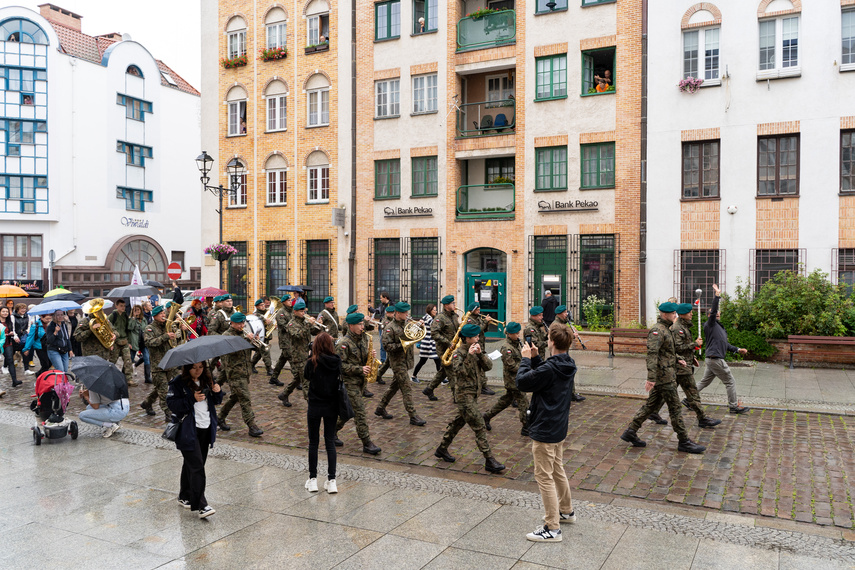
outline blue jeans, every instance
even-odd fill
[[[147,347],[143,346],[140,350],[141,356],[142,354],[143,361],[145,365],[150,365],[150,356]]]
[[[381,362],[385,362],[387,358],[387,354],[384,348],[383,349],[382,338],[382,331],[380,335],[380,360]]]
[[[54,351],[48,350],[47,352],[52,366],[56,369],[64,372],[68,372],[68,362],[69,358],[68,353],[61,353]]]
[[[112,402],[105,406],[100,406],[97,410],[88,405],[87,408],[79,413],[79,419],[84,422],[101,427],[105,427],[110,424],[119,422],[125,418],[129,413],[130,405],[128,399],[120,399]]]

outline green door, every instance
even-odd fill
[[[466,305],[460,309],[464,309],[475,301],[480,302],[481,313],[489,316],[499,321],[505,321],[506,273],[483,272],[475,273],[469,271],[466,275]],[[491,324],[486,334],[487,338],[500,338],[504,336],[504,327]]]

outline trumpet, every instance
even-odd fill
[[[500,325],[504,328],[507,324],[503,321],[499,321],[496,319],[488,315],[485,315],[485,318],[489,320],[488,321],[494,323],[492,324]]]
[[[328,332],[329,330],[327,326],[317,321],[317,319],[313,317],[307,315],[306,320],[312,325],[316,325],[321,327],[326,331]]]
[[[249,338],[249,333],[242,331],[242,337],[252,344],[257,348],[262,349],[266,349],[270,346],[261,340],[258,336],[253,336],[253,338]]]

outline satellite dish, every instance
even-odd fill
[[[122,41],[132,41],[132,39],[131,35],[127,33],[124,33],[121,35]]]

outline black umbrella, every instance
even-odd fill
[[[302,293],[304,289],[299,286],[291,285],[284,285],[286,286],[281,286],[277,288],[277,291],[294,292],[298,292]]]
[[[164,370],[180,366],[209,360],[216,357],[231,353],[253,348],[252,344],[242,337],[227,335],[211,335],[198,338],[181,345],[168,351],[157,365]]]
[[[313,288],[305,285],[297,285],[301,290],[305,292],[311,291],[315,290]]]
[[[143,283],[146,285],[158,288],[164,288],[164,285],[159,282],[155,280],[147,280]]]
[[[78,293],[70,292],[68,293],[59,294],[48,298],[51,301],[56,301],[60,300],[67,301],[71,301],[77,303],[83,302],[87,297],[83,295]]]
[[[128,390],[124,374],[115,366],[98,356],[84,356],[71,359],[70,370],[90,391],[95,392],[111,400],[118,400],[122,398],[129,398]]]
[[[127,286],[123,286],[112,289],[106,296],[109,297],[147,297],[151,295],[155,295],[159,293],[154,287],[146,285],[129,285]]]

